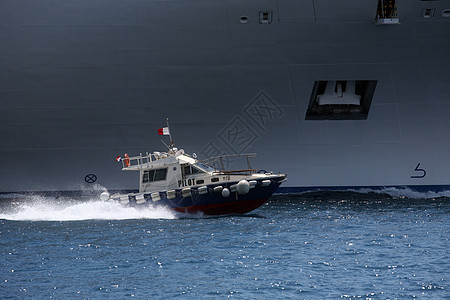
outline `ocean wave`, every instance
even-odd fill
[[[406,187],[319,187],[313,187],[309,188],[302,188],[298,191],[294,188],[289,188],[285,191],[277,192],[275,195],[312,195],[325,193],[330,195],[334,194],[338,195],[341,193],[352,193],[366,195],[372,194],[379,195],[384,195],[391,198],[410,199],[427,199],[450,198],[450,190],[434,191],[421,191]]]
[[[450,190],[447,190],[439,192],[435,192],[431,191],[423,192],[417,191],[407,187],[386,187],[382,188],[368,188],[352,189],[348,189],[347,191],[364,194],[374,193],[379,194],[385,194],[397,198],[423,199],[433,199],[446,197],[450,197]]]

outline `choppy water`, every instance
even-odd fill
[[[162,208],[149,208],[142,210],[121,207],[115,204],[73,199],[14,195],[14,199],[0,199],[0,298],[119,298],[134,296],[139,298],[168,299],[177,296],[196,298],[216,298],[234,297],[245,299],[286,298],[302,299],[333,298],[420,298],[439,299],[450,298],[450,200],[448,192],[437,194],[419,194],[408,191],[392,189],[382,192],[324,192],[294,195],[275,195],[268,204],[245,216],[211,217],[178,214]]]

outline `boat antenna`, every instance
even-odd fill
[[[167,150],[171,150],[171,149],[161,138],[161,142],[169,149]]]
[[[169,149],[173,148],[174,144],[173,140],[172,139],[171,133],[169,125],[169,120],[170,119],[166,118],[167,127],[169,132],[170,144],[170,145]]]

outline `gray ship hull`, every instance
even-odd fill
[[[76,191],[99,186],[113,190],[138,189],[137,174],[122,172],[114,157],[127,153],[133,155],[163,148],[157,129],[164,126],[166,117],[170,119],[173,138],[176,145],[201,157],[230,153],[258,152],[255,168],[289,173],[285,191],[324,188],[400,186],[414,186],[432,190],[450,188],[450,18],[446,17],[445,10],[450,8],[450,1],[403,1],[398,4],[399,25],[376,25],[374,21],[378,1],[360,0],[250,1],[220,0],[146,1],[136,0],[124,1],[8,0],[0,2],[0,192],[45,191]],[[370,86],[340,99],[357,96],[366,99],[357,113],[348,110],[349,103],[320,105],[328,93],[320,88],[342,81],[344,86]],[[433,9],[433,16],[424,18],[425,9]],[[325,112],[314,111],[314,107],[329,109]],[[339,94],[340,85],[336,84],[335,92],[329,92]]]

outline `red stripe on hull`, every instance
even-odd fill
[[[259,207],[267,201],[267,199],[256,199],[252,200],[248,200],[227,202],[225,203],[213,204],[199,205],[187,207],[177,207],[173,209],[179,212],[188,213],[204,212],[204,214],[211,215],[241,214],[249,212],[254,210]]]

